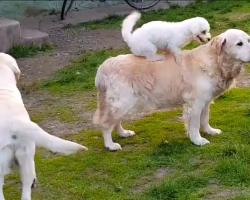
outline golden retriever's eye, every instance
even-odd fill
[[[205,34],[206,34],[206,30],[205,30],[200,33]]]
[[[238,44],[237,42],[237,46],[243,46],[243,42],[239,42]]]

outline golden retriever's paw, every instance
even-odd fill
[[[120,136],[125,138],[133,136],[136,134],[134,131],[129,130],[125,130],[121,133],[119,133]]]
[[[220,134],[223,132],[219,129],[210,128],[210,129],[205,131],[206,133],[210,135],[215,135]]]
[[[121,150],[122,149],[120,145],[121,144],[116,143],[112,143],[108,145],[106,145],[106,148],[110,151],[114,151]]]
[[[210,144],[210,142],[206,139],[202,137],[201,137],[191,140],[195,145],[202,146],[208,144]]]

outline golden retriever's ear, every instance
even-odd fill
[[[211,41],[211,45],[215,50],[218,55],[220,55],[222,51],[223,47],[226,43],[226,39],[222,36],[218,36],[212,39],[214,40]]]

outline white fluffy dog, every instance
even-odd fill
[[[118,150],[122,147],[117,143],[113,142],[111,133],[115,129],[121,137],[129,137],[135,134],[133,131],[122,129],[121,121],[128,112],[134,109],[141,109],[170,108],[183,105],[183,117],[186,125],[187,133],[193,143],[200,146],[210,143],[200,135],[200,128],[206,133],[211,135],[220,134],[222,130],[212,128],[209,123],[209,107],[212,100],[227,91],[244,67],[244,63],[250,63],[250,36],[240,30],[231,29],[218,36],[208,43],[200,46],[194,49],[181,52],[181,57],[180,64],[176,63],[173,55],[169,53],[166,60],[155,62],[148,62],[145,58],[132,55],[133,54],[123,55],[107,59],[99,68],[96,75],[95,83],[98,90],[98,108],[94,116],[94,123],[100,125],[102,128],[105,146],[110,150]]]
[[[19,91],[16,85],[16,80],[18,80],[20,75],[20,71],[14,58],[9,55],[4,53],[0,53],[0,200],[4,200],[3,190],[4,178],[5,175],[11,172],[11,168],[16,161],[20,169],[20,173],[22,182],[22,200],[31,200],[31,187],[36,178],[34,158],[36,145],[44,147],[54,152],[58,152],[66,154],[74,153],[80,150],[87,150],[87,148],[73,142],[67,141],[51,135],[42,130],[38,125],[32,122],[25,108]]]
[[[211,36],[209,32],[210,30],[210,26],[207,20],[203,18],[199,17],[188,19],[184,21],[180,22],[174,23],[159,21],[153,21],[145,24],[140,28],[136,29],[132,34],[132,30],[134,26],[139,19],[141,15],[139,12],[135,11],[127,17],[123,22],[122,29],[122,35],[124,40],[128,45],[134,55],[141,56],[145,56],[148,61],[155,61],[164,60],[165,56],[157,54],[157,50],[170,50],[175,56],[177,62],[179,61],[180,49],[194,40],[198,41],[200,43],[205,43],[210,40]]]

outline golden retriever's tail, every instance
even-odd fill
[[[14,124],[17,130],[13,130],[14,136],[16,132],[16,138],[17,140],[30,141],[28,140],[33,141],[35,142],[37,146],[45,147],[53,152],[63,153],[67,155],[70,154],[75,153],[81,150],[88,150],[88,148],[86,147],[73,142],[61,139],[55,136],[49,134],[43,130],[36,124],[32,122],[28,121],[20,121],[16,122],[16,120]]]
[[[142,14],[137,11],[133,11],[128,17],[127,16],[123,22],[122,27],[122,36],[125,42],[128,43],[129,43],[130,39],[132,35],[132,33],[131,33],[133,28],[136,23],[136,22],[140,19],[141,15]]]

